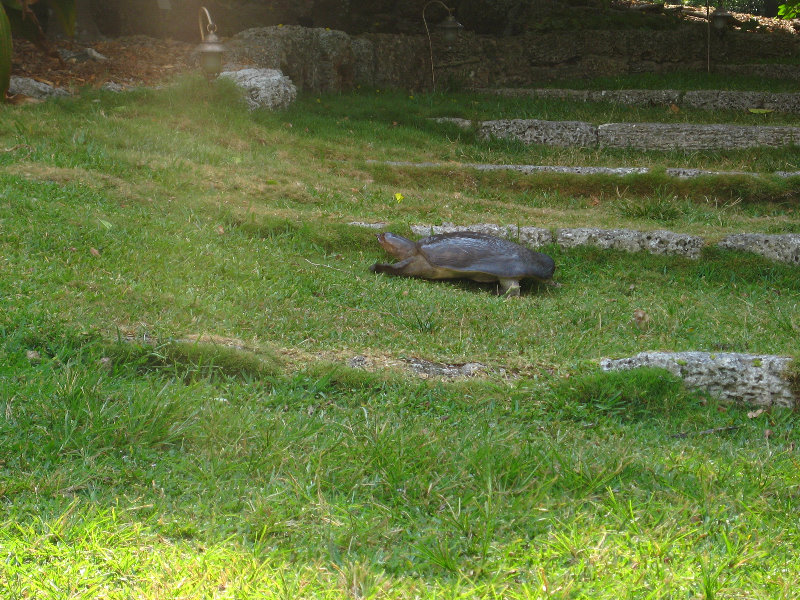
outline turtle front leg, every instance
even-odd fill
[[[376,263],[369,268],[370,271],[374,273],[382,273],[394,276],[406,276],[410,274],[406,272],[406,267],[413,261],[413,257],[394,264],[382,263]]]
[[[501,295],[507,297],[520,297],[520,285],[519,280],[514,279],[510,279],[500,278],[499,281],[501,288]]]

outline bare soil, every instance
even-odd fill
[[[12,76],[28,77],[54,86],[73,90],[84,86],[99,87],[108,81],[127,87],[156,84],[175,75],[195,68],[195,61],[192,54],[196,44],[177,41],[156,39],[143,36],[133,36],[96,42],[87,45],[61,39],[50,42],[50,48],[46,51],[25,40],[13,40]],[[107,59],[101,60],[82,56],[80,52],[89,46]]]

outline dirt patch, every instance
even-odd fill
[[[83,45],[67,39],[51,41],[51,52],[45,52],[24,39],[14,39],[11,76],[28,77],[53,86],[74,91],[83,86],[98,87],[109,81],[127,87],[156,85],[177,75],[195,69],[195,61],[192,54],[196,44],[170,40],[162,40],[141,36],[131,36]],[[101,55],[107,60],[87,57],[82,52],[89,47]]]

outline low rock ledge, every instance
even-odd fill
[[[724,238],[718,245],[723,248],[735,250],[740,250],[753,252],[777,261],[800,265],[800,234],[777,234],[773,235],[763,234],[732,234]]]
[[[632,357],[617,359],[604,358],[599,364],[604,371],[627,370],[642,367],[653,367],[665,369],[683,380],[687,388],[705,390],[725,401],[765,407],[773,406],[794,408],[800,399],[793,388],[789,367],[791,358],[771,355],[757,355],[738,353],[713,353],[689,351],[685,352],[643,352]]]
[[[468,231],[508,238],[533,247],[538,247],[555,242],[565,248],[588,245],[631,252],[647,251],[653,254],[680,255],[695,259],[699,258],[705,242],[701,237],[661,230],[643,232],[627,229],[571,228],[557,229],[554,236],[547,228],[510,225],[501,226],[492,223],[463,226],[458,226],[451,223],[440,225],[412,225],[410,230],[417,235],[430,235],[460,231]]]
[[[556,229],[553,234],[550,229],[532,226],[500,225],[489,223],[466,225],[444,223],[440,225],[423,224],[409,226],[414,235],[425,236],[463,231],[487,234],[509,239],[534,248],[554,243],[564,248],[587,246],[631,252],[648,252],[655,255],[675,255],[698,260],[706,243],[703,237],[664,230],[640,231],[627,229],[567,228]],[[737,251],[753,252],[772,260],[800,266],[800,234],[758,234],[742,233],[729,235],[717,244],[721,248]],[[368,223],[364,222],[350,222],[352,226],[374,229],[385,229],[389,225],[385,222]]]

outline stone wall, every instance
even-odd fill
[[[800,113],[800,93],[783,93],[713,90],[654,90],[638,89],[616,90],[584,90],[552,88],[484,88],[479,91],[503,96],[516,97],[523,96],[589,102],[607,102],[635,106],[657,106],[664,107],[674,104],[680,107],[692,108],[712,111],[717,110],[734,110],[745,111],[754,108],[790,113]]]
[[[780,147],[796,145],[800,142],[800,127],[784,126],[750,126],[719,124],[665,123],[609,123],[596,126],[590,123],[574,121],[548,121],[532,119],[504,119],[473,123],[463,119],[437,118],[437,122],[450,122],[463,128],[476,126],[478,135],[483,138],[515,139],[523,143],[568,147],[634,148],[644,150],[669,150],[678,149],[686,151],[713,149],[738,149],[756,147]]]
[[[447,44],[434,32],[432,39],[432,53],[425,35],[366,34],[354,37],[340,31],[294,26],[275,26],[242,31],[226,42],[229,51],[228,60],[254,62],[257,67],[282,69],[301,88],[336,91],[349,89],[356,84],[385,88],[394,87],[412,90],[430,89],[432,84],[431,53],[437,86],[475,87],[524,87],[543,81],[645,72],[663,72],[706,68],[706,30],[700,26],[667,31],[626,30],[622,31],[527,32],[520,35],[501,37],[479,35],[465,30],[453,44]],[[723,38],[713,38],[711,63],[728,69],[756,61],[800,56],[800,35],[730,32]],[[330,81],[324,73],[332,69]]]

